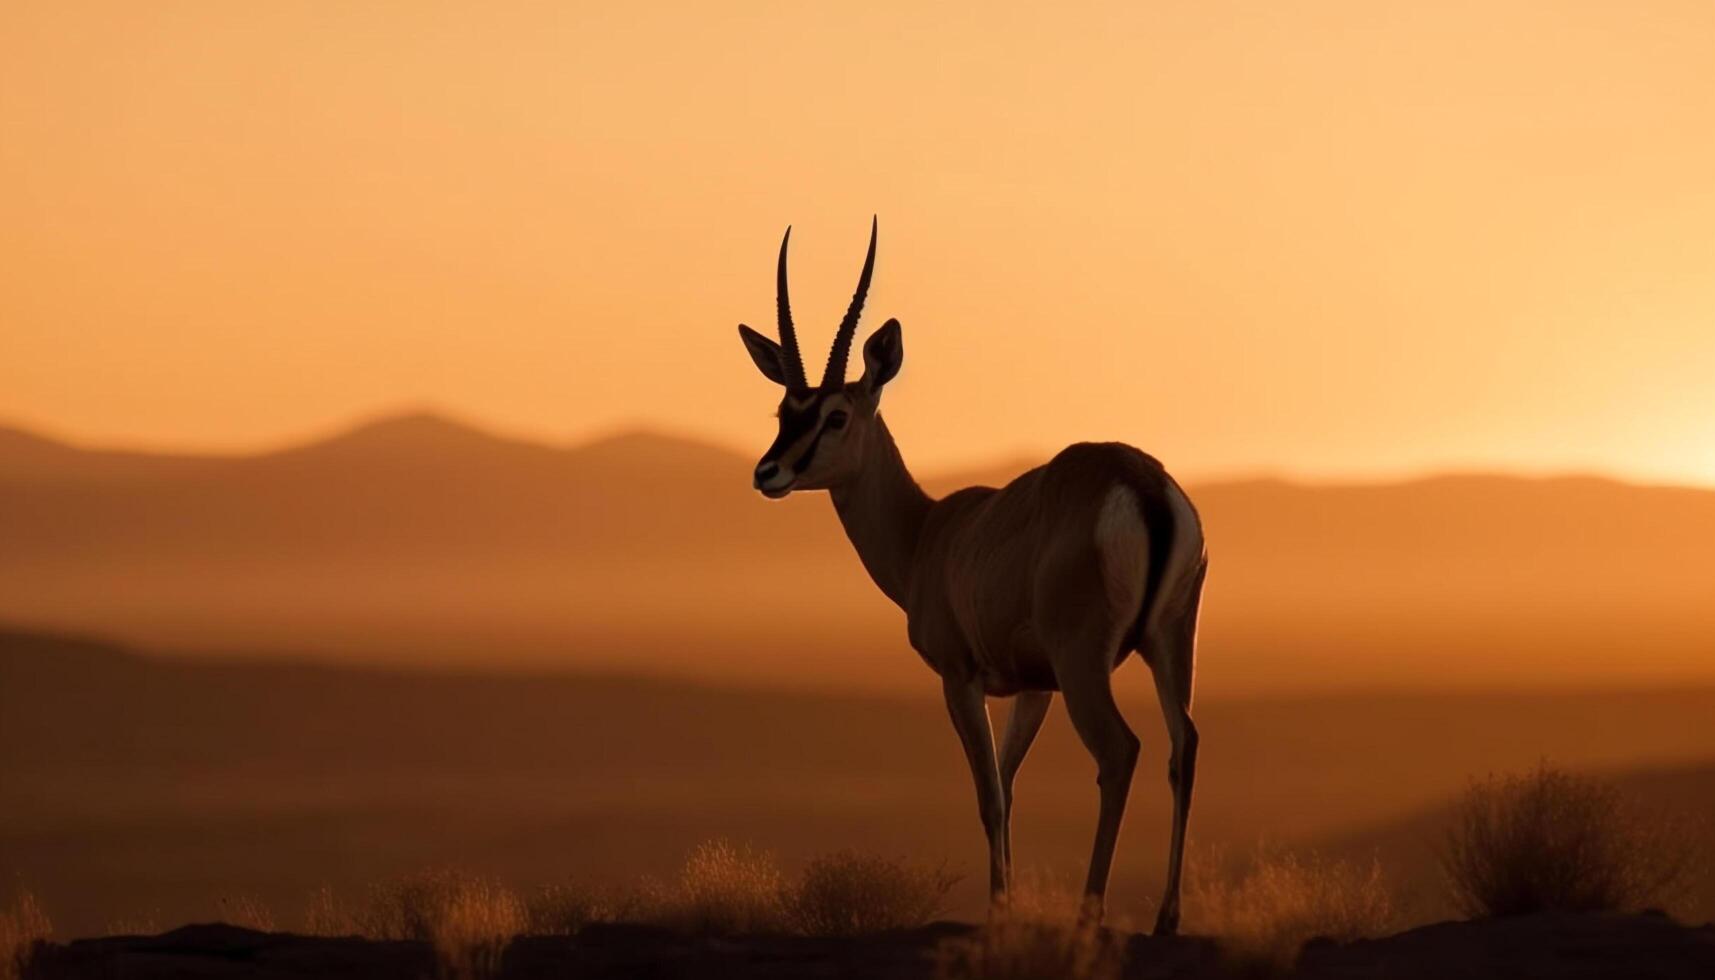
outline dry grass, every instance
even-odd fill
[[[1081,892],[1047,876],[1021,876],[1011,893],[1007,907],[993,914],[985,925],[968,938],[945,941],[937,951],[937,977],[941,980],[1118,980],[1125,963],[1123,944],[1114,932],[1080,922]]]
[[[524,898],[490,880],[450,871],[426,871],[371,887],[366,901],[352,904],[325,887],[312,895],[305,914],[306,931],[313,935],[430,941],[450,954],[467,949],[494,960],[513,934],[574,935],[593,923],[645,922],[695,934],[716,935],[799,933],[810,935],[850,935],[925,924],[941,911],[947,893],[959,877],[944,868],[848,851],[815,857],[798,880],[788,879],[771,853],[717,839],[693,848],[677,876],[666,882],[646,879],[631,889],[604,889],[573,882],[543,886]]]
[[[317,935],[356,935],[379,940],[417,940],[432,943],[444,972],[453,977],[479,978],[493,975],[498,970],[504,950],[513,937],[526,931],[529,923],[527,906],[513,891],[493,880],[449,870],[436,870],[410,875],[371,887],[367,902],[354,907],[344,903],[326,887],[313,895],[305,917],[309,933]]]
[[[1695,857],[1682,821],[1665,814],[1647,814],[1626,802],[1616,785],[1556,768],[1545,761],[1531,772],[1488,777],[1469,786],[1442,849],[1442,864],[1454,902],[1468,916],[1503,916],[1545,911],[1635,910],[1670,901],[1689,883]]]
[[[698,845],[689,856],[677,879],[669,883],[646,881],[640,889],[639,904],[643,919],[688,932],[727,935],[743,933],[777,933],[789,931],[784,877],[773,855],[724,840],[714,840]]]
[[[922,865],[846,849],[812,859],[787,901],[788,918],[795,929],[808,935],[847,936],[925,925],[944,910],[946,896],[961,876],[948,871],[945,865]]]
[[[305,912],[305,931],[307,935],[334,937],[362,935],[358,922],[358,917],[349,907],[342,903],[331,888],[324,886],[312,894]]]
[[[21,890],[9,905],[0,909],[0,980],[16,980],[27,965],[35,944],[52,936],[52,923],[31,892]]]
[[[472,978],[490,977],[498,973],[504,951],[513,937],[525,931],[527,923],[525,907],[515,894],[499,884],[483,879],[470,879],[464,886],[451,894],[440,910],[440,916],[432,932],[433,943],[441,963],[453,976]]]
[[[228,924],[262,932],[273,932],[276,928],[276,920],[272,911],[265,904],[255,897],[247,895],[238,895],[230,898],[221,898],[217,903],[219,920]]]
[[[1395,921],[1394,903],[1377,861],[1365,865],[1259,848],[1248,861],[1235,868],[1217,852],[1203,851],[1189,865],[1184,899],[1187,930],[1215,937],[1232,965],[1249,972],[1268,972],[1291,967],[1306,941],[1322,937],[1343,941],[1386,934]]]
[[[541,886],[525,900],[528,932],[533,935],[575,935],[591,924],[635,921],[646,917],[644,894],[635,890],[607,889],[591,887],[577,882]]]
[[[812,858],[799,880],[788,880],[772,854],[720,839],[702,843],[691,852],[677,878],[669,882],[645,881],[634,895],[605,899],[602,912],[611,920],[632,917],[684,931],[703,934],[796,933],[819,936],[845,936],[924,925],[942,910],[946,895],[959,878],[940,865],[926,865],[847,850]],[[585,914],[578,899],[571,899],[572,918]]]

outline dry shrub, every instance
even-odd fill
[[[813,858],[797,881],[787,880],[772,854],[718,838],[698,845],[690,854],[676,879],[667,882],[645,879],[633,893],[604,897],[591,908],[582,897],[572,896],[566,918],[573,922],[612,921],[634,918],[688,932],[721,935],[794,932],[822,936],[846,936],[925,924],[941,911],[946,895],[959,878],[941,866],[929,866],[847,850]]]
[[[232,925],[261,932],[273,932],[276,927],[275,917],[266,904],[253,896],[243,894],[234,897],[218,899],[218,920]]]
[[[313,895],[306,916],[309,932],[318,935],[357,935],[376,940],[414,940],[432,943],[445,973],[458,977],[483,977],[495,974],[507,943],[528,928],[527,908],[514,892],[496,881],[451,870],[434,870],[406,876],[371,887],[368,902],[354,908],[341,902],[330,889],[323,888]]]
[[[670,927],[695,932],[727,935],[742,933],[775,933],[788,931],[784,878],[773,855],[719,839],[701,843],[691,852],[677,880],[669,884],[645,881],[639,897],[645,918]]]
[[[1237,967],[1262,972],[1290,967],[1307,940],[1323,937],[1341,941],[1384,935],[1395,921],[1393,901],[1377,860],[1366,865],[1259,848],[1242,867],[1229,867],[1218,851],[1200,851],[1189,865],[1184,900],[1188,930],[1215,937],[1225,955]]]
[[[772,854],[717,838],[693,848],[677,876],[667,881],[645,879],[632,889],[595,888],[572,882],[544,886],[523,899],[493,882],[449,871],[430,871],[372,886],[367,901],[350,905],[326,887],[312,894],[304,920],[311,935],[420,940],[497,951],[514,934],[575,935],[593,923],[646,922],[691,933],[717,935],[797,932],[809,935],[851,935],[922,925],[936,917],[957,877],[942,865],[921,865],[847,850],[811,859],[801,879],[787,880]]]
[[[450,895],[433,930],[433,942],[440,962],[453,976],[471,978],[491,977],[498,973],[504,951],[512,938],[525,930],[527,924],[525,907],[515,894],[503,886],[485,879],[469,879],[465,885]]]
[[[849,936],[924,925],[944,910],[947,893],[960,878],[941,865],[922,865],[849,850],[845,850],[811,859],[789,900],[788,917],[796,930],[812,936]]]
[[[1006,906],[992,913],[988,922],[969,937],[942,942],[937,951],[937,977],[941,980],[1118,980],[1125,964],[1124,946],[1115,933],[1081,921],[1082,893],[1046,876],[1021,876],[1011,891]]]
[[[45,941],[52,935],[52,923],[31,892],[21,890],[10,905],[0,909],[0,980],[16,980],[26,967],[37,942]]]
[[[645,916],[644,896],[634,891],[591,888],[575,882],[543,886],[527,898],[525,903],[528,932],[534,935],[575,935],[591,924],[631,921]]]
[[[1691,838],[1679,820],[1664,814],[1647,814],[1627,802],[1614,784],[1562,770],[1544,761],[1534,771],[1471,782],[1442,848],[1442,864],[1454,902],[1468,916],[1503,916],[1545,911],[1637,910],[1672,898],[1689,881],[1693,860]]]
[[[305,932],[313,936],[339,937],[363,935],[358,914],[338,897],[330,887],[324,886],[313,892],[305,913]]]

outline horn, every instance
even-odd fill
[[[800,388],[808,387],[800,351],[793,323],[789,300],[787,255],[791,229],[788,225],[781,244],[778,261],[777,282],[777,301],[778,331],[786,362],[789,386],[795,385]]]
[[[872,215],[872,231],[866,258],[854,296],[844,318],[840,323],[821,384],[825,388],[837,387],[844,382],[847,361],[850,348],[869,289],[874,266],[877,238],[877,221]]]

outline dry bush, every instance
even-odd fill
[[[847,850],[812,858],[790,897],[787,911],[790,922],[797,931],[816,936],[849,936],[924,925],[944,910],[947,893],[960,878],[941,865],[925,865]]]
[[[493,906],[493,911],[482,915],[502,924],[515,920],[521,932],[523,920],[522,904],[510,890],[491,880],[453,870],[440,869],[411,874],[371,887],[368,903],[358,911],[355,920],[358,934],[377,939],[409,939],[434,942],[453,915],[469,915],[472,908],[486,903]]]
[[[1046,924],[1072,924],[1083,912],[1084,897],[1081,879],[1033,870],[1025,870],[1016,875],[1014,885],[1009,891],[1004,915],[1010,920]]]
[[[439,960],[452,976],[474,978],[491,977],[498,973],[504,951],[513,937],[525,931],[527,923],[525,906],[515,894],[503,886],[485,879],[469,879],[464,886],[453,892],[441,909],[441,914],[433,929],[433,941]]]
[[[261,932],[273,932],[276,927],[276,921],[272,911],[262,902],[253,896],[241,894],[233,897],[218,899],[218,920],[232,925]]]
[[[1189,864],[1184,899],[1187,930],[1213,936],[1232,965],[1259,972],[1290,967],[1307,940],[1322,937],[1343,941],[1386,934],[1395,921],[1393,900],[1377,861],[1362,865],[1259,848],[1242,867],[1227,867],[1219,851],[1200,851]]]
[[[487,977],[497,972],[505,947],[513,937],[526,931],[529,922],[525,905],[514,892],[495,881],[450,870],[435,870],[410,875],[371,887],[367,903],[354,907],[342,903],[330,889],[323,888],[313,895],[305,918],[310,932],[317,935],[359,935],[370,939],[426,941],[433,945],[444,971],[453,977]]]
[[[0,909],[0,980],[16,980],[28,964],[36,943],[47,940],[52,934],[52,923],[31,892],[20,891],[9,906]]]
[[[726,935],[742,933],[780,933],[788,930],[784,878],[773,855],[718,839],[702,843],[691,852],[677,880],[669,884],[645,881],[638,897],[645,919],[681,930]]]
[[[992,913],[988,922],[969,937],[942,942],[936,952],[938,980],[1118,980],[1125,964],[1123,944],[1115,933],[1081,921],[1082,889],[1073,889],[1048,876],[1021,876],[1011,891],[1006,907]]]
[[[323,886],[312,894],[305,915],[305,932],[313,936],[338,937],[364,935],[358,914],[338,897],[330,887]]]
[[[1544,761],[1534,771],[1471,782],[1442,848],[1442,864],[1454,902],[1467,916],[1496,916],[1548,911],[1636,910],[1672,898],[1689,880],[1693,861],[1692,838],[1672,816],[1647,814],[1628,804],[1614,784],[1564,771]]]
[[[561,905],[563,911],[546,913],[577,928],[590,921],[641,920],[688,932],[723,935],[796,932],[808,935],[851,935],[925,924],[941,911],[947,893],[959,878],[941,866],[929,866],[847,850],[812,858],[800,879],[788,881],[772,854],[717,838],[694,847],[677,877],[667,882],[645,879],[635,891],[591,898],[577,894],[546,896],[544,906]]]
[[[575,935],[591,924],[630,921],[645,917],[646,910],[644,896],[636,891],[593,888],[574,882],[542,886],[527,898],[525,903],[528,932],[534,935]]]

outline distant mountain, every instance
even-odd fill
[[[16,428],[0,425],[0,481],[73,481],[143,479],[186,474],[210,465],[213,461],[200,457],[111,450],[79,448]]]
[[[243,457],[180,457],[79,449],[14,430],[0,430],[0,619],[71,630],[96,629],[176,648],[332,651],[393,662],[593,665],[794,683],[895,687],[925,683],[921,666],[905,647],[900,615],[870,586],[824,498],[810,493],[772,504],[749,490],[750,458],[690,440],[637,431],[570,448],[498,437],[448,418],[420,413],[379,420],[314,443]],[[1304,485],[1271,480],[1216,483],[1191,488],[1208,528],[1212,559],[1201,675],[1204,693],[1234,694],[1394,685],[1560,685],[1715,677],[1715,491],[1636,486],[1588,477],[1533,479],[1473,474],[1382,485]],[[1022,461],[989,474],[995,483],[1026,467]],[[925,485],[942,493],[950,481],[930,476]]]
[[[683,505],[712,496],[712,508],[767,514],[748,486],[748,469],[736,455],[695,442],[647,433],[622,434],[572,449],[501,438],[437,415],[417,414],[374,421],[315,443],[262,454],[184,459],[84,451],[40,440],[12,458],[0,444],[0,534],[12,558],[56,562],[71,552],[109,560],[193,559],[213,555],[244,561],[352,557],[380,563],[440,551],[517,555],[521,550],[556,562],[588,558],[595,546],[630,551],[665,541],[666,533],[727,537],[722,525]]]

